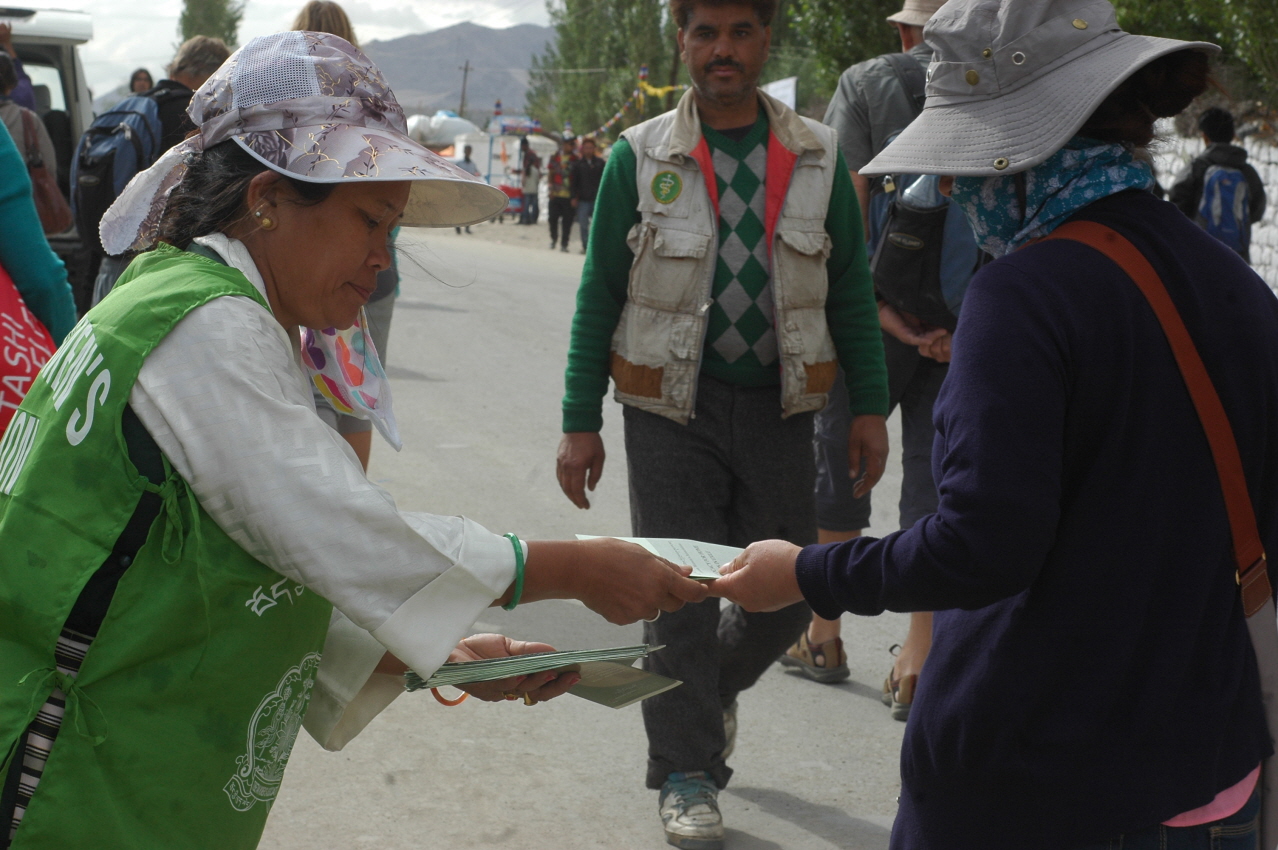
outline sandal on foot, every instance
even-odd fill
[[[810,644],[805,631],[799,639],[779,660],[781,664],[810,679],[822,683],[835,683],[847,679],[850,673],[846,663],[847,658],[841,638],[836,638],[816,646]]]
[[[883,684],[882,702],[890,707],[892,719],[905,722],[908,718],[918,680],[917,674],[913,674],[894,679],[891,671]]]

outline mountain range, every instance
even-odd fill
[[[464,22],[443,29],[363,44],[364,52],[379,66],[407,114],[429,115],[440,109],[459,110],[465,63],[470,63],[466,84],[466,116],[482,126],[492,114],[495,101],[501,100],[504,114],[522,113],[529,80],[529,70],[533,56],[542,53],[553,38],[552,28],[527,23],[504,29],[495,29],[468,22]]]

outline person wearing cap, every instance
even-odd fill
[[[914,89],[921,93],[925,73],[933,52],[923,39],[923,27],[945,0],[906,0],[902,9],[886,19],[898,32],[902,53],[882,55],[844,70],[823,121],[837,131],[841,151],[851,172],[869,239],[870,180],[858,172],[922,110]],[[937,497],[930,464],[933,439],[932,408],[946,373],[952,334],[943,328],[926,327],[917,318],[899,313],[889,302],[879,300],[879,316],[888,373],[890,410],[901,409],[902,475],[899,527],[906,528],[936,509]],[[860,468],[850,468],[846,450],[848,407],[837,382],[829,404],[815,416],[814,447],[817,459],[816,505],[819,543],[836,542],[856,538],[871,521],[870,494],[854,495]],[[809,628],[780,660],[782,664],[817,682],[832,683],[850,676],[840,634],[840,622],[815,615]],[[882,698],[897,720],[906,721],[917,681],[931,642],[932,621],[930,612],[912,612],[908,631],[884,684]]]
[[[904,736],[900,803],[890,847],[895,850],[1256,847],[1256,811],[1273,786],[1258,783],[1260,764],[1275,752],[1262,703],[1259,669],[1241,604],[1230,519],[1211,447],[1164,331],[1144,294],[1113,259],[1075,237],[1105,227],[1147,260],[1172,297],[1231,424],[1262,547],[1278,548],[1278,346],[1278,300],[1241,258],[1148,191],[1154,180],[1147,153],[1156,118],[1176,115],[1207,87],[1211,44],[1125,34],[1106,0],[949,0],[924,29],[934,53],[924,111],[861,172],[955,175],[952,192],[993,261],[974,276],[965,296],[946,382],[936,403],[938,510],[888,537],[801,548],[777,540],[756,544],[726,568],[711,590],[755,611],[807,600],[819,614],[934,610],[934,637]]]
[[[678,568],[618,540],[546,542],[499,536],[464,518],[398,512],[390,495],[367,480],[351,447],[317,417],[310,387],[321,386],[398,440],[384,376],[357,320],[378,272],[390,263],[387,234],[395,225],[443,226],[480,221],[502,210],[506,197],[410,140],[401,108],[376,67],[348,42],[328,34],[289,31],[251,40],[193,95],[189,114],[198,131],[133,180],[105,216],[100,234],[109,251],[140,250],[114,294],[85,315],[37,378],[0,445],[0,733],[6,754],[0,773],[0,844],[16,848],[251,848],[256,846],[300,726],[327,748],[339,749],[402,690],[405,665],[426,677],[444,662],[550,649],[493,635],[463,638],[487,606],[573,596],[616,623],[635,621],[704,597],[704,589]],[[580,677],[550,673],[467,688],[486,700],[554,698]]]
[[[852,420],[844,435],[851,456],[866,464],[865,491],[881,477],[887,450],[887,387],[876,310],[854,190],[832,129],[798,114],[756,88],[769,48],[774,2],[726,3],[672,0],[678,47],[694,84],[675,110],[626,130],[614,146],[603,175],[572,328],[557,471],[562,490],[582,509],[603,470],[602,403],[610,376],[623,406],[632,527],[635,536],[695,539],[737,547],[775,535],[800,544],[814,542],[812,423],[843,365]],[[712,850],[725,840],[717,793],[729,782],[739,694],[749,688],[805,629],[811,613],[801,601],[781,612],[755,616],[713,600],[645,625],[645,639],[668,646],[647,668],[685,683],[644,703],[643,712],[649,746],[646,785],[659,790],[658,805],[667,841],[677,847]]]

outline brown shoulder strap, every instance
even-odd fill
[[[22,107],[20,113],[23,125],[23,133],[24,159],[31,165],[31,160],[39,158],[39,138],[33,122],[38,120],[34,114]]]
[[[1080,242],[1102,253],[1122,269],[1137,285],[1150,303],[1167,337],[1208,439],[1216,465],[1228,513],[1237,568],[1236,578],[1240,586],[1245,614],[1249,617],[1258,612],[1272,597],[1265,556],[1233,431],[1210,377],[1174,303],[1157,273],[1142,253],[1127,239],[1112,229],[1096,222],[1074,221],[1058,227],[1046,239],[1061,238]]]

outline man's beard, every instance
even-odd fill
[[[702,97],[720,106],[733,106],[753,95],[756,81],[746,81],[744,77],[746,71],[742,64],[729,58],[719,58],[711,61],[702,67],[704,75],[697,87]],[[712,71],[720,66],[734,69],[743,75],[740,88],[724,89],[711,89]]]

